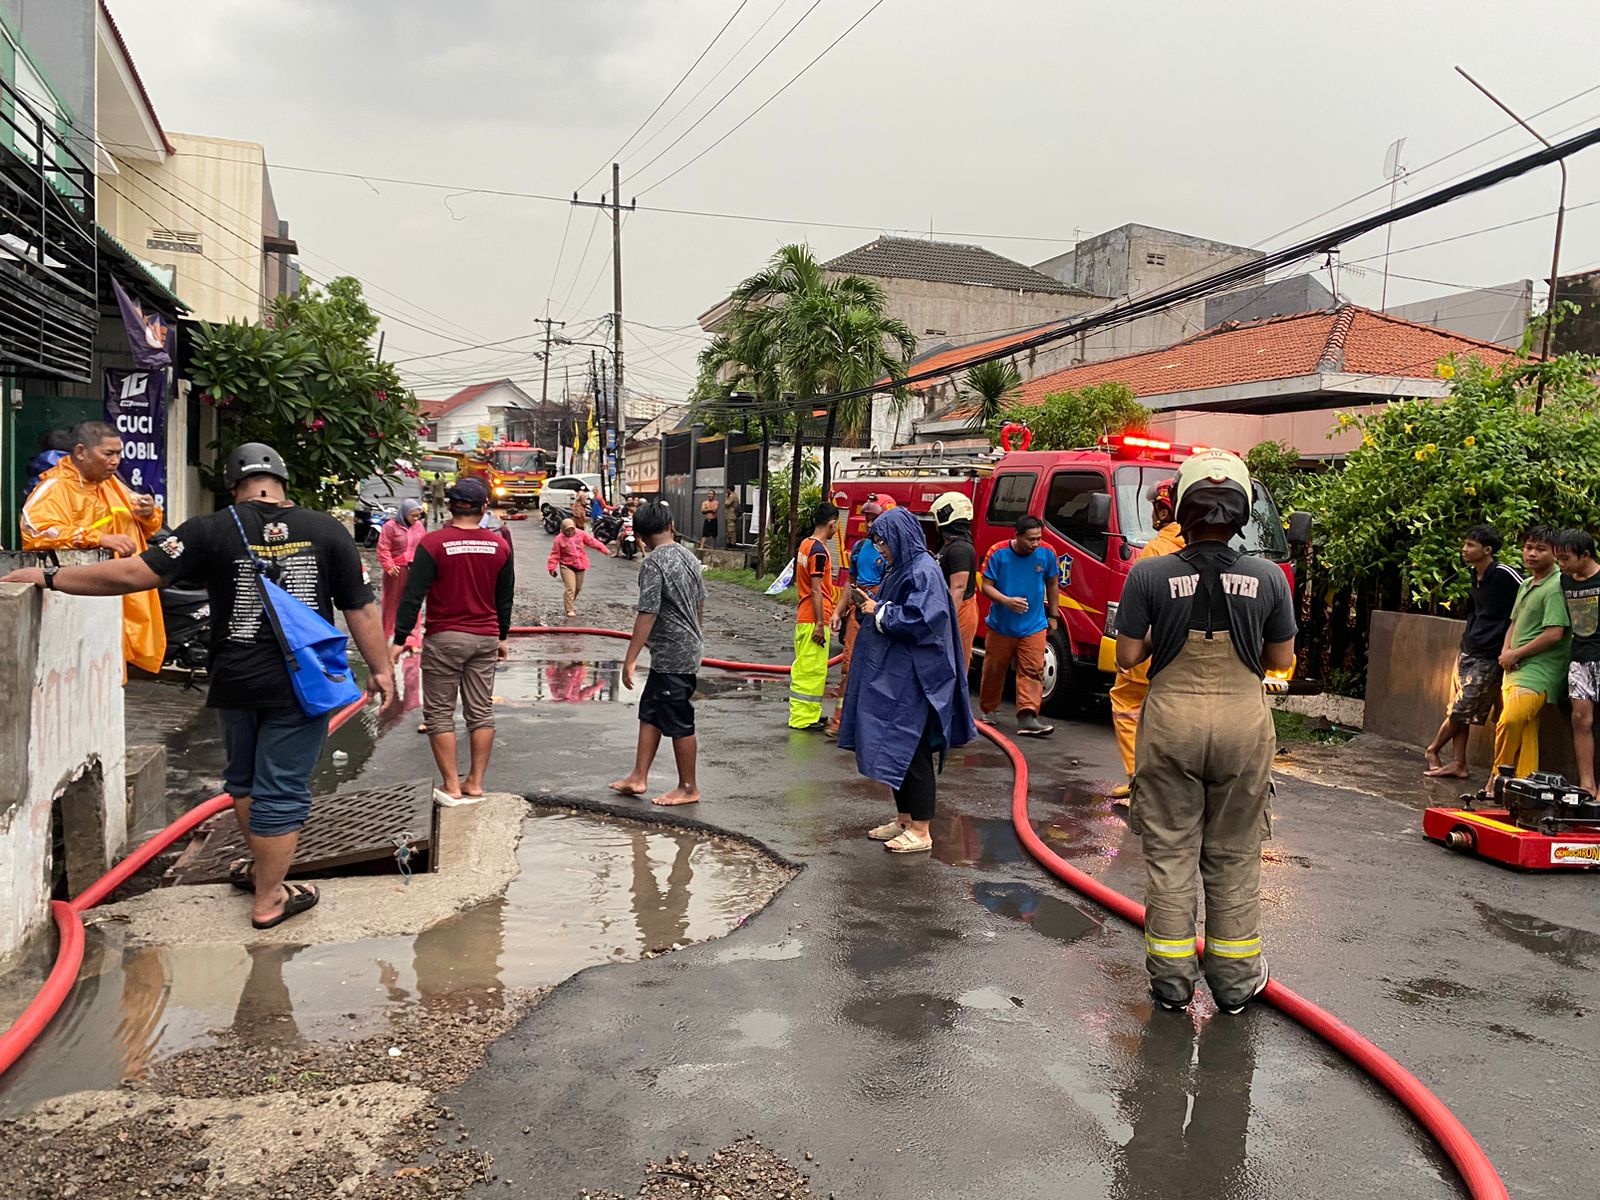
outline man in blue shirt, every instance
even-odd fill
[[[841,635],[842,649],[841,679],[838,694],[840,698],[825,735],[831,739],[838,737],[853,651],[860,623],[854,589],[858,587],[870,597],[876,597],[884,572],[883,557],[870,537],[873,523],[887,508],[894,507],[893,498],[881,498],[875,493],[870,495],[860,510],[864,523],[864,534],[851,550],[848,561],[848,581],[843,588],[831,620],[833,631]]]
[[[1045,736],[1054,728],[1040,720],[1047,631],[1058,622],[1058,565],[1054,553],[1043,544],[1042,521],[1027,514],[1017,520],[1013,539],[990,548],[981,567],[981,587],[990,604],[987,615],[980,702],[984,722],[993,723],[998,713],[1008,667],[1015,658],[1016,678],[1017,732],[1025,736]]]

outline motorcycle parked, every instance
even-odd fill
[[[562,522],[573,515],[569,509],[548,505],[543,505],[541,510],[543,515],[543,525],[546,532],[552,535],[559,534]]]
[[[196,581],[180,577],[158,590],[166,637],[166,646],[162,665],[163,669],[186,675],[191,683],[204,678],[208,672],[210,652],[210,608],[208,591]],[[171,529],[162,528],[151,540],[153,545],[171,535]]]
[[[355,509],[354,532],[357,543],[368,548],[375,547],[383,526],[390,521],[398,519],[398,507],[375,503],[370,509],[360,508]]]
[[[614,512],[606,512],[592,522],[591,532],[600,542],[610,543],[618,537],[622,528],[622,518]]]

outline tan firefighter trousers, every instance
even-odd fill
[[[1129,824],[1140,834],[1147,872],[1146,911],[1147,966],[1157,993],[1177,1002],[1186,1002],[1202,972],[1195,943],[1198,884],[1204,886],[1206,949],[1203,972],[1218,1004],[1241,1003],[1254,993],[1263,969],[1258,925],[1261,847],[1270,830],[1271,768],[1277,741],[1262,682],[1238,659],[1227,633],[1191,632],[1179,656],[1151,680],[1138,730]]]

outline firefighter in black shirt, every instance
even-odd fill
[[[1130,571],[1119,610],[1118,667],[1128,671],[1149,657],[1150,688],[1139,723],[1129,822],[1141,837],[1147,872],[1146,951],[1154,998],[1162,1009],[1185,1008],[1202,973],[1195,934],[1198,887],[1204,881],[1207,936],[1203,972],[1219,1009],[1239,1013],[1268,983],[1258,926],[1261,842],[1268,833],[1272,762],[1277,740],[1263,685],[1263,670],[1292,666],[1296,628],[1289,585],[1279,566],[1229,546],[1249,520],[1253,493],[1248,470],[1237,456],[1213,449],[1188,458],[1179,470],[1175,488],[1176,516],[1187,546],[1176,554],[1141,559]]]

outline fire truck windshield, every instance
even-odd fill
[[[1150,485],[1175,476],[1176,468],[1169,466],[1142,465],[1118,467],[1115,478],[1118,518],[1121,533],[1131,542],[1142,545],[1155,535],[1152,504],[1146,493]],[[1235,549],[1264,557],[1275,562],[1290,561],[1289,547],[1279,511],[1270,494],[1259,484],[1255,484],[1251,518],[1241,535],[1230,542]]]
[[[517,472],[537,472],[545,469],[543,453],[537,450],[526,449],[508,450],[503,449],[493,452],[493,465],[497,471],[508,473]]]

